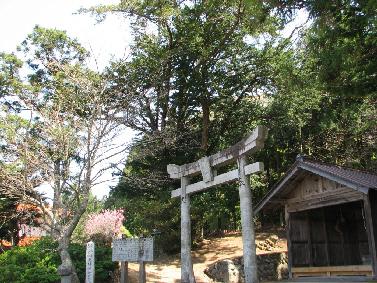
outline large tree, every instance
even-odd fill
[[[41,208],[45,222],[50,228],[51,235],[59,242],[59,251],[62,263],[59,269],[60,274],[71,278],[72,282],[79,282],[68,250],[68,246],[73,232],[86,209],[91,189],[102,181],[101,176],[113,166],[107,161],[114,156],[124,152],[123,145],[113,144],[121,127],[117,121],[118,109],[113,107],[106,77],[85,67],[85,60],[88,56],[87,51],[75,40],[71,39],[62,31],[42,28],[37,26],[22,44],[21,48],[31,72],[19,91],[4,98],[16,100],[22,109],[20,113],[13,111],[9,104],[3,104],[6,111],[0,122],[6,130],[2,136],[2,152],[0,172],[0,192],[11,197],[17,197],[24,203],[30,203]],[[52,195],[45,195],[39,188],[42,184],[52,189]]]
[[[279,65],[285,64],[286,68],[280,68],[281,72],[276,78],[277,94],[274,98],[269,114],[274,124],[272,134],[277,151],[269,153],[280,157],[281,161],[274,159],[285,170],[284,160],[292,161],[295,154],[300,153],[325,161],[372,170],[376,168],[376,100],[376,82],[375,84],[377,58],[376,54],[377,46],[375,39],[377,30],[376,21],[376,4],[372,1],[356,1],[340,0],[338,1],[278,1],[277,9],[288,17],[300,8],[307,10],[311,24],[301,32],[296,45],[291,46],[288,60],[280,60]]]
[[[150,229],[155,225],[170,235],[177,236],[177,232],[172,232],[178,218],[171,208],[177,205],[169,199],[169,193],[173,185],[166,175],[166,167],[168,163],[183,164],[220,150],[238,141],[259,122],[263,103],[260,98],[269,82],[267,64],[271,44],[267,44],[280,26],[279,19],[270,14],[262,2],[256,1],[120,1],[119,5],[96,7],[88,10],[100,16],[108,12],[121,13],[130,18],[134,32],[134,41],[129,59],[114,62],[108,71],[113,80],[114,93],[118,93],[118,102],[129,112],[124,123],[141,133],[139,140],[135,142],[128,160],[122,181],[112,192],[111,200],[119,206],[126,204],[134,208],[132,217],[128,217],[137,227],[131,227],[139,230]],[[225,211],[237,218],[237,190],[225,190],[217,193],[210,192],[194,202],[198,215],[198,226],[203,227],[207,220],[220,217],[209,216],[204,209],[211,199],[219,197],[233,200],[225,203],[230,206],[223,209],[218,205],[212,215],[221,214]],[[160,217],[159,221],[140,221],[142,212],[151,213],[153,206]]]
[[[229,104],[230,109],[255,93],[264,83],[265,64],[263,48],[258,48],[256,43],[251,43],[248,39],[275,33],[278,22],[265,11],[263,4],[257,1],[234,0],[230,1],[175,1],[121,1],[118,5],[96,7],[89,10],[101,16],[108,12],[122,13],[131,19],[131,25],[134,31],[134,43],[131,50],[130,59],[113,65],[114,85],[119,91],[120,95],[119,99],[129,111],[127,125],[148,135],[156,134],[160,139],[165,137],[170,146],[174,146],[172,140],[177,139],[176,146],[183,141],[179,137],[185,128],[194,134],[193,138],[198,142],[190,145],[201,148],[199,155],[208,153],[212,150],[209,137],[213,122],[211,118],[217,109],[215,104]],[[227,129],[227,117],[224,117],[222,128]],[[196,123],[196,130],[191,126]]]

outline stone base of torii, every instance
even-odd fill
[[[239,181],[239,189],[241,217],[243,248],[245,283],[258,283],[257,272],[255,238],[251,192],[249,179],[249,175],[263,171],[263,163],[259,162],[251,164],[247,164],[247,154],[253,153],[262,148],[267,137],[267,129],[262,126],[258,126],[252,133],[241,141],[229,148],[208,157],[204,157],[197,161],[179,166],[174,164],[168,164],[167,170],[171,178],[181,180],[181,188],[172,191],[172,198],[177,197],[181,197],[181,283],[195,283],[191,255],[191,231],[190,208],[190,194],[206,190],[219,185],[235,181]],[[239,168],[216,176],[214,168],[226,165],[236,161]],[[190,177],[201,173],[204,179],[196,183],[190,184]]]

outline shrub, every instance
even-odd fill
[[[114,273],[116,268],[117,264],[116,262],[112,262],[112,252],[111,248],[107,247],[95,246],[95,282],[112,282],[111,277],[109,273],[110,272]],[[71,244],[69,250],[71,256],[74,262],[78,276],[81,282],[85,282],[85,276],[86,262],[85,264],[86,256],[86,247],[82,245],[76,244]]]
[[[35,241],[32,245],[25,247],[16,247],[0,255],[0,282],[13,282],[17,283],[38,282],[43,283],[56,282],[60,279],[56,271],[59,264],[60,259],[56,251],[58,245],[49,238],[44,238],[41,240]]]
[[[45,237],[40,240],[36,241],[31,245],[26,247],[16,247],[0,255],[0,282],[29,283],[46,283],[59,282],[60,279],[57,273],[57,268],[60,264],[60,258],[57,251],[58,244],[48,237]],[[111,249],[104,247],[96,247],[95,252],[95,260],[96,282],[112,282],[109,272],[114,272],[117,264],[111,261]],[[69,250],[77,271],[80,281],[84,282],[85,278],[85,269],[86,247],[78,244],[71,244]]]

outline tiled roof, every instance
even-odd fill
[[[334,181],[353,189],[366,193],[370,189],[377,189],[377,172],[375,174],[359,170],[347,168],[335,165],[327,164],[315,161],[309,160],[299,157],[297,160],[286,173],[283,177],[263,198],[258,204],[255,209],[255,213],[257,213],[266,206],[271,206],[270,202],[275,198],[288,192],[293,183],[306,172],[310,172]]]
[[[325,164],[313,161],[305,160],[300,162],[302,164],[298,164],[298,166],[303,167],[299,165],[305,164],[322,171],[347,180],[354,183],[366,188],[372,188],[377,189],[377,175],[363,171],[352,169],[342,167],[334,165]]]

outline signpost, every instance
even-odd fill
[[[91,241],[87,243],[86,250],[86,277],[85,282],[88,283],[94,283],[95,267],[95,256],[94,258],[95,252],[95,247],[94,242]]]
[[[253,222],[253,214],[249,179],[249,175],[263,171],[263,163],[259,162],[248,164],[246,155],[253,153],[263,148],[267,135],[267,129],[262,126],[258,126],[250,135],[233,146],[215,154],[210,156],[206,156],[195,162],[181,165],[169,164],[167,170],[171,178],[181,180],[181,187],[171,192],[172,198],[179,197],[181,201],[181,283],[195,283],[191,257],[191,231],[190,208],[190,195],[194,193],[200,192],[222,184],[238,181],[240,201],[243,248],[245,283],[258,283],[257,275],[255,245],[255,238]],[[238,168],[219,175],[216,174],[217,168],[228,164],[232,162],[237,162]],[[195,183],[190,184],[190,177],[200,174],[202,175],[202,180]]]
[[[121,283],[127,283],[128,267],[128,262],[139,262],[139,283],[146,283],[145,262],[149,261],[153,261],[153,238],[132,238],[128,239],[117,239],[113,241],[112,257],[112,261],[121,261]]]

